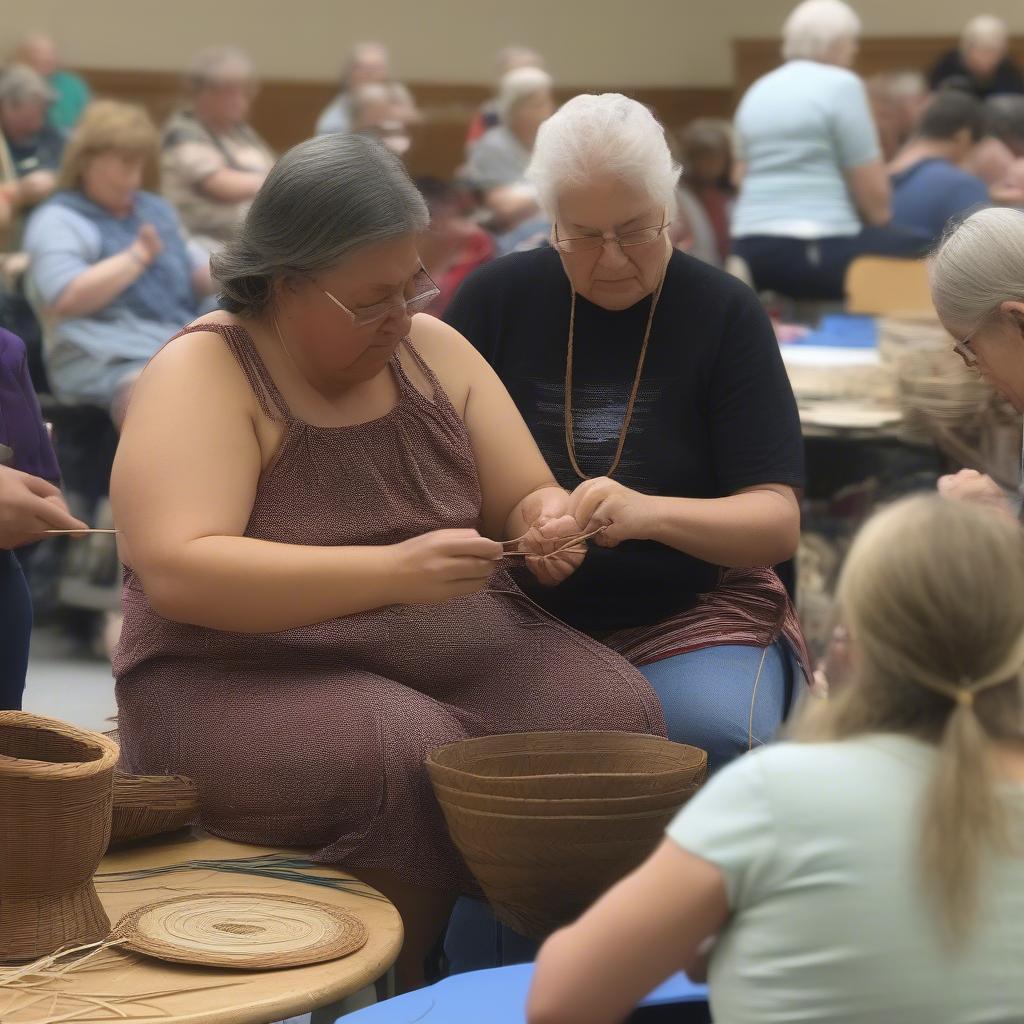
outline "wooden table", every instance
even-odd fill
[[[370,985],[389,971],[402,946],[403,932],[400,916],[392,903],[337,891],[331,888],[223,871],[189,870],[132,881],[97,879],[97,891],[113,925],[127,911],[186,892],[249,891],[284,893],[317,900],[355,912],[367,926],[370,939],[362,949],[342,959],[308,966],[273,970],[243,971],[168,963],[116,950],[105,952],[100,966],[51,984],[45,991],[110,998],[159,993],[158,997],[144,999],[147,1006],[118,1001],[118,1009],[128,1014],[124,1019],[84,1003],[80,1020],[93,1022],[126,1020],[140,1024],[268,1024],[338,1002]],[[295,852],[242,845],[202,835],[183,835],[108,853],[98,872],[132,871],[199,859],[247,858],[264,854]],[[22,1011],[10,1011],[26,997],[0,990],[0,1020],[5,1024],[35,1021],[71,1012],[76,1004],[64,1000],[51,1012],[48,999]],[[348,873],[318,864],[314,872],[348,878]]]

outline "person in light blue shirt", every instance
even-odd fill
[[[989,191],[984,181],[960,167],[983,135],[985,127],[984,107],[972,95],[950,90],[938,94],[924,111],[915,135],[902,149],[890,166],[893,188],[893,223],[926,234],[934,244],[940,240],[949,223],[976,209],[989,204]]]
[[[707,970],[712,1016],[720,1024],[1020,1024],[1024,1016],[1024,544],[1013,517],[977,504],[924,494],[887,508],[866,526],[853,546],[839,586],[839,600],[853,650],[854,676],[825,701],[814,701],[789,741],[763,747],[723,768],[680,812],[659,849],[572,925],[551,937],[540,953],[527,1013],[529,1024],[614,1024],[662,980],[681,969],[695,977]]]
[[[739,164],[736,175],[742,182],[732,221],[733,251],[747,262],[756,287],[799,298],[842,299],[846,267],[858,253],[873,252],[894,255],[914,254],[923,247],[923,240],[890,227],[890,188],[864,84],[849,68],[856,53],[861,21],[842,0],[806,0],[792,12],[784,27],[784,65],[755,82],[742,99],[735,120]]]

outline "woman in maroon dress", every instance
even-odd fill
[[[227,308],[191,326],[152,361],[133,394],[114,471],[112,495],[125,565],[125,627],[115,664],[122,744],[131,771],[184,773],[199,781],[204,828],[237,841],[316,848],[315,859],[346,866],[387,894],[401,910],[407,931],[398,983],[413,986],[457,894],[469,882],[423,772],[424,757],[441,744],[481,734],[546,729],[622,729],[664,733],[659,701],[642,675],[609,649],[550,618],[520,592],[507,572],[502,541],[522,536],[537,575],[552,584],[572,571],[580,555],[540,558],[577,530],[566,502],[507,392],[481,357],[454,330],[428,316],[411,316],[437,295],[418,260],[413,238],[426,226],[426,208],[397,159],[371,140],[352,136],[315,138],[282,157],[254,202],[241,236],[212,262]]]

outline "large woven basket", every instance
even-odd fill
[[[673,816],[705,779],[707,758],[704,751],[654,737],[625,733],[535,733],[482,738],[444,747],[430,755],[427,766],[453,840],[499,918],[520,933],[540,940],[579,915],[594,899],[644,860],[659,842]]]
[[[192,779],[178,775],[143,776],[130,774],[119,769],[115,772],[113,788],[113,808],[110,846],[175,831],[193,823],[197,818],[199,810],[198,788]],[[119,730],[113,730],[105,734],[115,742],[119,742]]]
[[[105,938],[111,925],[98,899],[92,877],[106,849],[110,835],[114,772],[119,752],[116,744],[106,737],[51,719],[23,712],[0,712],[0,962],[30,961],[65,946],[80,945]]]

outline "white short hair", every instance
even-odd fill
[[[846,39],[856,39],[861,33],[861,21],[855,11],[842,0],[805,0],[791,12],[783,26],[783,57],[787,60],[801,59],[822,60],[836,44]]]
[[[241,81],[252,80],[255,76],[254,64],[245,52],[235,46],[217,46],[203,50],[194,57],[187,76],[189,87],[195,91],[199,91],[211,85],[226,81]]]
[[[1000,18],[990,15],[980,15],[971,19],[965,26],[961,35],[961,48],[965,50],[977,45],[999,49],[1005,49],[1008,43],[1009,33],[1006,23]]]
[[[541,68],[533,67],[521,67],[508,72],[501,80],[497,101],[499,116],[506,123],[517,105],[521,102],[540,92],[551,91],[553,84],[551,76]]]
[[[676,189],[681,169],[672,156],[662,127],[647,107],[623,95],[611,93],[598,95],[585,94],[574,97],[539,128],[527,177],[536,188],[543,209],[553,219],[556,213],[559,195],[599,177],[612,175],[638,186],[674,214]]]

